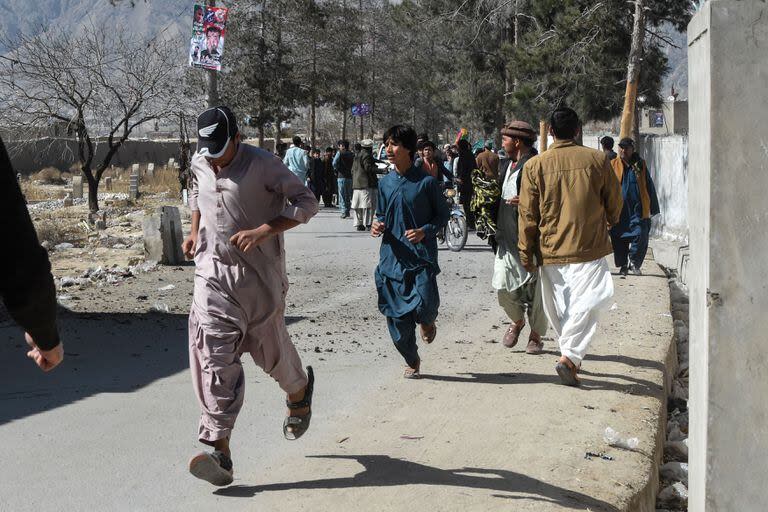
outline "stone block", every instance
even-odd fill
[[[105,180],[105,190],[110,191],[114,190],[113,189],[113,181],[111,177],[106,177]]]
[[[174,168],[175,164],[175,159],[173,158],[169,158],[167,166],[170,169]]]
[[[177,265],[184,262],[184,256],[181,249],[181,245],[183,241],[182,234],[180,213],[177,207],[164,206],[157,209],[155,213],[146,215],[143,221],[144,253],[146,259],[168,265]]]
[[[134,200],[138,199],[140,193],[139,190],[139,176],[132,174],[129,179],[129,199]]]
[[[76,175],[72,177],[72,199],[83,199],[83,180],[82,176]]]
[[[147,166],[147,175],[150,177],[154,177],[155,171],[155,164],[153,163],[149,163]]]

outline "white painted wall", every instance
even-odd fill
[[[643,136],[642,148],[641,152],[647,163],[657,191],[661,213],[653,219],[652,230],[652,236],[672,241],[687,242],[688,238],[688,140],[687,136]]]

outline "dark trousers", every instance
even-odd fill
[[[473,188],[460,188],[460,203],[462,206],[466,217],[468,229],[475,229],[475,217],[473,211],[472,213],[471,204],[473,193]]]
[[[405,361],[411,368],[415,368],[420,359],[418,355],[417,339],[416,330],[417,324],[423,324],[428,325],[434,323],[436,316],[436,312],[432,313],[420,313],[416,310],[404,316],[395,318],[391,317],[387,317],[387,324],[390,335],[398,351],[403,357]]]
[[[649,239],[650,225],[650,219],[644,219],[641,223],[641,231],[639,236],[625,238],[615,235],[611,231],[611,238],[613,249],[615,263],[616,267],[623,267],[627,266],[630,260],[635,268],[641,268],[647,252]]]

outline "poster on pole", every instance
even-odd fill
[[[190,66],[212,70],[220,71],[225,38],[228,9],[219,7],[212,7],[195,3],[193,13],[192,36],[190,44],[189,61]]]

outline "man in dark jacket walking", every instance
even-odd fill
[[[355,155],[349,149],[349,141],[341,139],[338,143],[338,152],[335,156],[333,162],[333,166],[337,173],[338,202],[341,213],[341,218],[348,218],[350,214],[352,190],[352,167]]]
[[[358,231],[365,231],[371,229],[373,214],[376,208],[376,203],[378,180],[376,173],[376,165],[373,158],[372,152],[373,140],[368,139],[361,141],[361,149],[355,158],[352,170],[353,193],[351,207],[354,212],[354,225]]]
[[[54,283],[46,250],[40,245],[5,147],[0,138],[0,214],[5,223],[7,240],[13,240],[13,250],[0,251],[0,294],[10,315],[25,332],[25,337],[30,349],[27,354],[43,371],[50,371],[62,362],[64,354],[63,347],[59,337],[56,321],[57,302]]]

